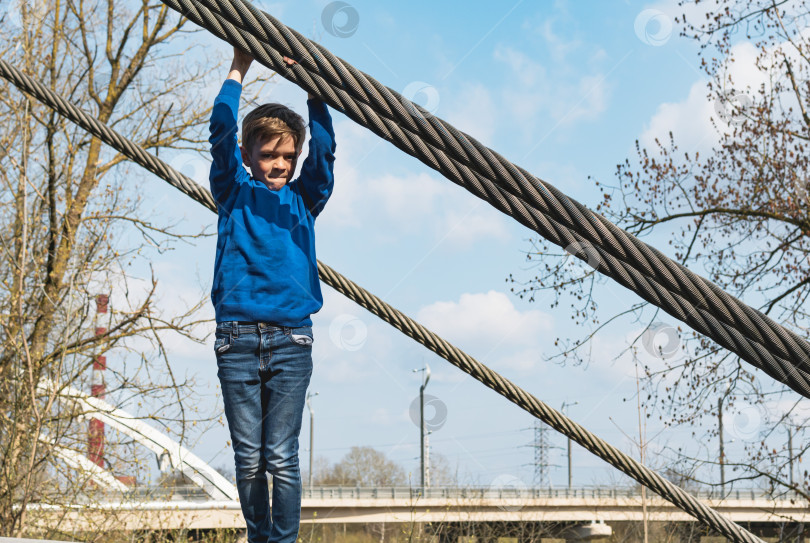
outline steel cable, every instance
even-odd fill
[[[581,426],[443,339],[423,326],[319,261],[319,276],[324,282],[474,378],[585,448],[703,523],[733,541],[741,543],[763,543],[756,536],[701,502],[693,496]],[[144,149],[62,98],[0,58],[0,75],[143,167],[214,212],[216,207],[210,192]]]
[[[587,261],[594,252],[599,255],[597,268],[621,284],[764,371],[806,397],[810,397],[810,343],[661,253],[502,157],[351,66],[281,23],[242,0],[162,0],[168,5],[217,36],[250,53],[259,61],[325,101],[351,118],[554,243],[568,250],[574,243],[580,250],[578,257]],[[293,57],[299,63],[289,68],[282,56]]]
[[[634,238],[605,219],[560,192],[555,188],[508,161],[473,138],[457,130],[453,126],[430,114],[397,93],[333,55],[326,49],[313,42],[242,0],[197,0],[215,14],[217,9],[221,17],[229,16],[227,23],[237,21],[237,26],[249,32],[261,28],[265,38],[265,51],[275,45],[280,52],[306,60],[311,59],[309,70],[318,69],[317,75],[329,80],[334,89],[349,88],[351,99],[371,106],[376,114],[395,122],[405,122],[407,130],[413,132],[415,127],[420,127],[415,136],[489,179],[537,209],[555,214],[568,227],[578,226],[580,234],[586,233],[585,238],[594,243],[607,239],[614,251],[618,247],[631,253],[638,248],[633,257],[635,263],[641,263],[643,273],[661,273],[661,264],[676,264],[652,248]],[[746,316],[734,310],[733,306],[740,305],[744,313],[751,309],[704,279],[694,274],[685,281],[679,273],[692,274],[687,268],[677,265],[670,271],[669,282],[678,281],[682,289],[692,292],[692,297],[698,295],[693,286],[714,286],[712,293],[701,287],[699,295],[709,299],[719,297],[732,308],[722,313],[743,322],[746,328],[753,330],[754,321],[745,322]],[[810,343],[778,325],[776,329],[794,337],[781,339],[787,344],[780,354],[791,353],[805,360],[810,351]],[[761,330],[755,335],[760,343],[768,330]],[[713,307],[721,307],[720,300],[714,300]],[[804,341],[804,345],[794,344],[792,340]],[[776,339],[770,338],[778,347],[782,347]],[[543,194],[547,189],[551,196]]]

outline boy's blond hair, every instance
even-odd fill
[[[286,106],[275,103],[269,103],[257,107],[245,116],[242,126],[242,137],[243,145],[249,152],[254,145],[274,136],[285,135],[291,136],[297,153],[301,152],[306,135],[306,123],[302,117]]]

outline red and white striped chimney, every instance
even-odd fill
[[[88,458],[97,465],[104,467],[105,427],[103,422],[94,418],[89,421],[88,446]],[[106,387],[103,373],[106,368],[106,356],[100,355],[94,359],[93,366],[93,372],[91,388],[91,396],[103,399],[106,394]],[[96,297],[96,317],[98,325],[98,316],[107,313],[109,300],[108,295],[101,294]],[[105,327],[96,326],[94,335],[99,336],[104,335],[107,331]]]

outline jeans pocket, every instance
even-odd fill
[[[220,354],[225,352],[229,350],[231,346],[231,338],[230,334],[224,333],[217,333],[215,339],[214,347],[215,353]]]
[[[303,327],[291,329],[287,335],[291,341],[297,345],[302,346],[312,346],[313,342],[313,337],[312,332],[310,327]]]
[[[307,346],[311,346],[313,343],[313,338],[303,334],[290,334],[291,340],[298,345]]]

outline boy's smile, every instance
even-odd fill
[[[259,142],[249,151],[241,147],[242,158],[244,163],[251,171],[253,178],[263,183],[271,190],[277,191],[289,182],[294,173],[296,160],[300,152],[296,150],[293,138],[288,135],[277,135]]]

